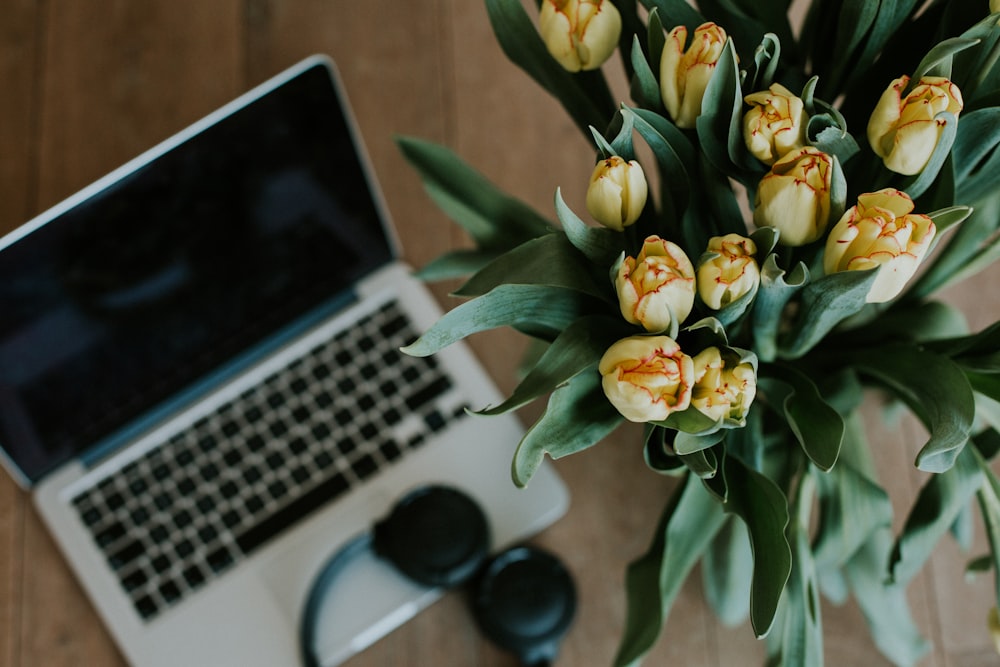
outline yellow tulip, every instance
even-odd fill
[[[820,239],[825,231],[829,221],[831,203],[830,199],[833,171],[833,162],[829,156],[815,148],[807,146],[790,152],[775,163],[769,173],[761,180],[756,195],[753,219],[757,227],[768,226],[779,230],[779,243],[788,246],[801,246]]]
[[[751,363],[729,360],[728,364],[717,347],[709,347],[693,358],[695,382],[692,392],[691,406],[715,421],[726,419],[743,424],[756,394],[756,374]]]
[[[754,256],[757,250],[753,240],[736,234],[729,234],[724,236],[710,238],[707,251],[717,256],[701,263],[697,270],[697,287],[699,296],[708,307],[717,310],[734,301],[756,288],[760,280],[759,266]]]
[[[911,214],[915,204],[905,193],[891,188],[859,196],[857,205],[848,210],[832,229],[826,243],[824,255],[824,269],[827,274],[851,270],[862,270],[881,267],[866,299],[870,303],[886,302],[898,295],[914,273],[928,250],[936,232],[934,222],[926,215]]]
[[[996,607],[992,607],[989,611],[987,621],[989,630],[997,653],[1000,654],[1000,610]],[[1000,4],[1000,0],[993,0],[998,4]],[[995,11],[1000,11],[1000,8],[992,10]]]
[[[687,318],[693,307],[695,290],[695,272],[690,260],[678,245],[655,236],[649,236],[637,257],[624,257],[616,272],[615,282],[621,312],[624,318],[631,323],[643,326],[648,332],[660,332],[668,330],[675,321],[678,325]]]
[[[674,340],[666,336],[635,336],[620,340],[612,345],[603,356],[598,367],[601,374],[604,393],[612,404],[627,420],[635,422],[662,421],[672,413],[689,408],[694,377],[693,359],[683,352]]]
[[[806,127],[808,120],[803,101],[778,83],[771,85],[768,91],[757,92],[745,97],[745,102],[752,107],[744,116],[743,123],[744,140],[748,149],[756,158],[769,165],[791,151],[803,147],[806,143]]]
[[[957,117],[963,108],[962,95],[958,87],[946,78],[924,76],[908,95],[903,98],[903,92],[910,80],[906,75],[894,80],[884,92],[870,118],[867,128],[867,137],[874,152],[881,158],[889,170],[904,175],[913,175],[922,171],[932,156],[944,127],[944,122],[935,118],[940,112],[950,112]]]
[[[541,5],[539,19],[539,32],[550,54],[566,70],[572,72],[597,69],[603,65],[617,48],[622,27],[620,14],[611,0],[544,0]]]
[[[687,29],[683,26],[678,26],[669,32],[662,53],[660,65],[660,85],[663,102],[671,118],[678,127],[691,128],[695,126],[695,119],[700,113],[704,93],[713,74],[727,40],[727,35],[720,26],[710,22],[701,25],[695,31],[691,44],[686,49]]]
[[[648,191],[648,187],[644,173],[639,163],[633,160],[628,162],[617,156],[599,161],[592,172],[586,196],[586,206],[591,215],[603,225],[621,232],[625,227],[632,225],[639,217],[646,202]]]

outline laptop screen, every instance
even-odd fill
[[[391,259],[391,249],[328,69],[319,63],[214,123],[4,247],[0,245],[0,446],[31,481],[142,417],[151,407],[192,388],[208,375],[344,298],[356,280]]]

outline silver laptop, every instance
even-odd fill
[[[297,665],[297,626],[311,578],[331,553],[369,527],[406,491],[427,483],[451,484],[471,494],[486,510],[497,548],[524,539],[557,519],[567,509],[567,491],[549,467],[540,471],[526,490],[515,490],[506,471],[522,429],[513,417],[476,418],[465,412],[503,399],[465,347],[457,345],[430,359],[409,358],[397,351],[438,319],[437,304],[397,258],[390,225],[330,59],[314,56],[261,85],[0,239],[0,440],[4,465],[19,483],[32,491],[39,510],[127,658],[136,665]],[[372,556],[353,562],[324,607],[317,647],[325,665],[336,664],[399,625],[442,594],[413,585]]]

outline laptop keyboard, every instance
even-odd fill
[[[412,358],[397,349],[415,339],[413,327],[394,301],[310,352],[88,490],[75,497],[73,503],[142,619],[151,619],[233,565],[291,525],[422,444],[429,435],[465,415],[465,406],[445,407],[437,400],[453,386],[447,375],[432,358]]]

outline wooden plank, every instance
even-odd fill
[[[397,135],[412,135],[435,141],[444,140],[446,132],[443,83],[441,73],[441,45],[447,42],[449,26],[442,24],[439,2],[401,3],[390,0],[372,0],[360,3],[343,0],[302,0],[298,2],[255,0],[250,4],[248,31],[248,70],[253,80],[262,79],[313,53],[328,53],[338,65],[369,154],[395,221],[404,255],[414,266],[425,263],[449,247],[442,243],[442,216],[425,196],[416,173],[405,163],[393,139]]]
[[[40,19],[37,4],[28,0],[16,0],[6,3],[0,25],[0,81],[4,81],[4,93],[0,98],[0,235],[14,228],[30,215],[36,183],[32,140],[35,128],[34,119],[38,103],[35,76],[39,64],[40,46],[37,27]],[[21,621],[22,581],[25,570],[24,535],[23,526],[27,497],[4,472],[0,471],[0,664],[18,667],[21,657]]]
[[[46,50],[39,80],[41,95],[38,136],[38,176],[37,201],[31,203],[36,212],[52,204],[178,130],[237,94],[243,87],[241,12],[238,0],[208,3],[189,1],[132,2],[54,3],[43,16]],[[26,665],[124,664],[119,654],[34,512],[26,513],[23,550],[32,567],[25,567],[20,624],[22,662]]]

